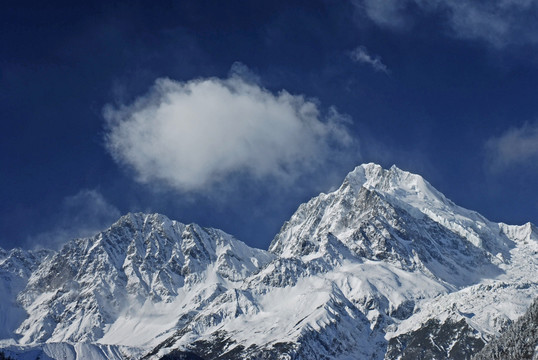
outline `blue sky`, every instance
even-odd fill
[[[251,245],[264,249],[299,204],[340,184],[347,173],[365,161],[419,173],[454,202],[481,213],[491,220],[519,224],[538,219],[538,0],[466,1],[376,0],[310,1],[173,1],[3,2],[0,11],[0,247],[56,247],[72,237],[92,235],[129,211],[160,212],[176,220],[221,228]]]

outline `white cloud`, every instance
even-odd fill
[[[502,0],[482,1],[474,0],[470,1],[452,0],[353,0],[359,11],[367,16],[379,26],[391,28],[402,28],[411,23],[414,16],[433,15],[440,16],[445,21],[451,35],[459,38],[475,40],[482,40],[498,48],[511,44],[538,44],[538,23],[535,18],[538,11],[538,0]]]
[[[72,196],[69,196],[64,199],[56,214],[52,218],[52,225],[50,230],[28,237],[27,242],[35,246],[57,248],[72,239],[81,237],[92,236],[109,226],[121,216],[120,211],[106,200],[100,192],[96,190],[85,189]]]
[[[491,170],[498,171],[503,170],[516,165],[534,165],[538,164],[538,123],[532,124],[525,123],[522,127],[510,129],[500,136],[489,139],[486,143],[486,148],[489,166]]]
[[[134,170],[137,180],[143,183],[160,183],[181,191],[204,191],[232,175],[245,174],[256,179],[272,179],[289,184],[299,176],[327,162],[334,153],[336,148],[349,145],[353,141],[344,124],[348,120],[333,109],[323,116],[317,103],[300,95],[293,95],[284,90],[275,94],[257,85],[254,76],[250,75],[245,79],[244,74],[251,74],[246,67],[235,64],[228,79],[206,78],[182,82],[164,78],[157,79],[150,91],[131,104],[118,107],[106,106],[104,113],[108,126],[106,137],[106,146],[116,161]]]
[[[353,50],[350,54],[353,61],[360,63],[367,64],[373,67],[374,70],[383,72],[388,75],[389,71],[387,66],[382,62],[380,56],[372,56],[364,46],[360,46]]]

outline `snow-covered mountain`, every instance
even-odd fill
[[[358,167],[348,175],[340,188],[328,194],[321,194],[301,206],[275,237],[267,251],[252,248],[221,231],[172,221],[162,215],[128,214],[107,230],[91,238],[72,240],[58,252],[0,251],[0,285],[7,295],[0,302],[0,308],[11,315],[2,317],[1,348],[9,355],[21,358],[118,358],[170,359],[177,358],[228,359],[369,359],[468,358],[524,312],[538,293],[538,230],[530,223],[520,226],[492,223],[477,213],[455,205],[420,176],[393,167],[387,170],[375,164],[365,164]]]

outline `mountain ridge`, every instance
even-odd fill
[[[191,353],[202,358],[254,359],[259,358],[360,358],[387,359],[404,354],[420,354],[414,346],[426,330],[434,335],[431,346],[445,350],[435,356],[467,358],[525,311],[538,287],[531,274],[538,269],[538,231],[532,223],[516,226],[491,222],[476,212],[457,206],[420,176],[392,167],[388,170],[372,163],[359,166],[347,175],[342,185],[331,193],[320,195],[301,205],[271,242],[268,250],[254,249],[220,230],[177,222],[159,214],[132,213],[123,216],[108,229],[92,237],[72,240],[57,252],[45,252],[27,269],[7,266],[8,252],[0,250],[0,274],[17,274],[19,287],[0,306],[20,312],[4,335],[0,347],[20,359],[31,351],[39,351],[52,358],[68,353],[71,359],[83,358],[84,354],[104,354],[101,358],[137,358],[158,359],[170,355]],[[4,276],[1,287],[14,282]],[[447,330],[459,335],[447,338]]]

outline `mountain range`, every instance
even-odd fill
[[[468,359],[511,326],[528,309],[538,292],[538,230],[531,222],[520,226],[491,222],[478,213],[454,204],[420,176],[392,167],[387,170],[376,164],[362,164],[349,173],[340,187],[331,193],[323,193],[300,206],[275,237],[267,250],[252,248],[223,231],[174,221],[161,214],[127,214],[106,230],[91,237],[72,240],[57,251],[0,250],[0,350],[14,359],[403,359]]]

